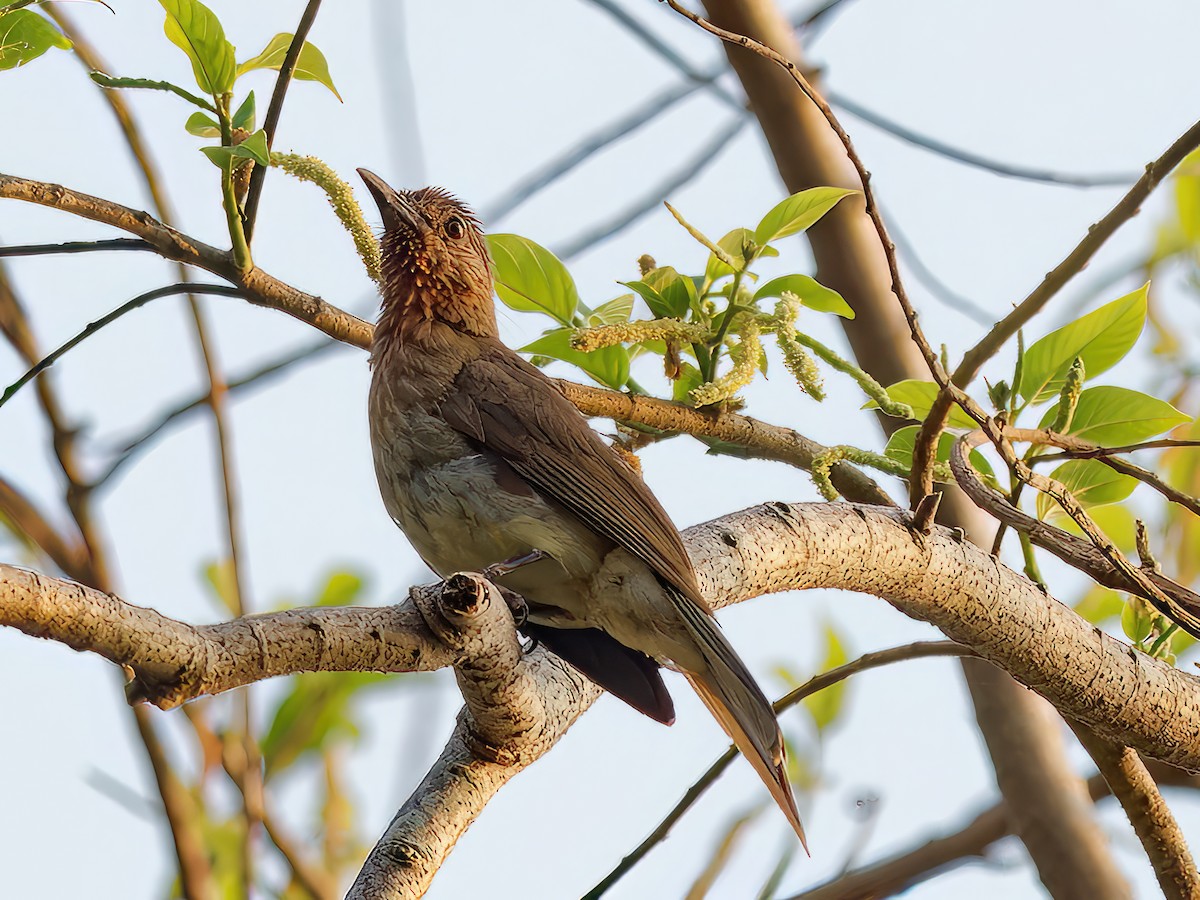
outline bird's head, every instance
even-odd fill
[[[382,216],[384,229],[380,241],[382,257],[382,313],[378,329],[401,338],[422,332],[438,321],[466,333],[479,336],[496,336],[497,330],[493,300],[493,279],[489,253],[479,221],[466,205],[441,188],[427,187],[412,191],[397,191],[367,169],[358,169]]]

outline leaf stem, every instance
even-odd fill
[[[91,71],[88,76],[98,85],[107,89],[120,89],[124,88],[158,90],[173,93],[195,105],[210,112],[217,113],[216,107],[207,100],[191,93],[173,83],[142,78],[120,77],[111,76],[99,71]]]

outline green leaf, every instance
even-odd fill
[[[1093,585],[1074,607],[1075,612],[1091,624],[1099,625],[1121,616],[1125,606],[1124,596],[1117,592],[1099,585]]]
[[[585,353],[574,349],[570,343],[574,328],[562,328],[549,331],[540,338],[522,348],[521,352],[550,357],[573,364],[599,382],[614,389],[622,389],[629,379],[629,353],[623,346],[616,345]]]
[[[248,158],[263,166],[270,166],[270,153],[267,142],[265,131],[260,129],[250,135],[240,143],[233,147],[235,156],[241,158]]]
[[[921,427],[917,424],[900,428],[891,435],[884,450],[884,455],[911,468],[916,439]],[[940,437],[936,457],[938,462],[948,462],[952,449],[959,436],[944,431]],[[969,455],[972,466],[981,474],[994,477],[993,469],[987,459],[977,450],[972,450]]]
[[[1184,239],[1192,245],[1200,242],[1200,152],[1192,151],[1178,166],[1173,180],[1179,229]]]
[[[1128,497],[1138,485],[1137,479],[1116,472],[1097,460],[1072,460],[1061,465],[1052,472],[1050,477],[1060,482],[1071,492],[1084,508],[1120,502]],[[1053,519],[1067,515],[1051,496],[1039,492],[1036,504],[1038,518]]]
[[[619,282],[618,283],[631,289],[645,301],[652,314],[656,318],[670,317],[667,302],[655,288],[643,281]]]
[[[1136,518],[1129,506],[1120,504],[1110,504],[1089,509],[1089,515],[1095,523],[1112,541],[1120,549],[1128,552],[1135,550],[1136,530]],[[1056,523],[1061,529],[1084,538],[1083,530],[1070,517],[1062,516],[1062,521]]]
[[[274,776],[308,754],[321,754],[333,741],[357,738],[359,731],[353,712],[352,702],[363,689],[384,683],[393,677],[382,673],[346,672],[342,673],[314,673],[292,676],[290,690],[275,708],[261,748],[268,777]]]
[[[1140,442],[1189,421],[1190,417],[1166,402],[1140,392],[1117,386],[1100,386],[1084,390],[1080,394],[1070,428],[1067,433],[1103,446],[1120,446]],[[1055,403],[1042,418],[1038,428],[1046,429],[1055,421],[1060,403]]]
[[[844,700],[846,681],[843,680],[803,699],[802,702],[812,717],[819,734],[835,721],[841,711]],[[827,623],[824,630],[826,646],[825,656],[819,671],[823,673],[846,663],[848,659],[842,640],[832,623]]]
[[[698,304],[698,294],[693,279],[680,275],[673,267],[663,266],[652,270],[645,275],[642,281],[619,282],[635,291],[646,303],[655,318],[684,318],[691,307]]]
[[[588,318],[588,324],[592,326],[602,325],[621,324],[628,322],[633,310],[634,294],[624,294],[597,307]]]
[[[1140,643],[1148,638],[1153,630],[1154,617],[1147,613],[1146,605],[1137,598],[1130,597],[1123,609],[1121,615],[1122,630],[1135,644]]]
[[[202,571],[214,595],[231,615],[239,615],[239,606],[237,586],[233,565],[231,559],[226,559],[207,564]]]
[[[799,192],[779,203],[764,216],[755,230],[755,241],[761,245],[805,230],[815,223],[845,197],[859,192],[852,190],[829,187],[818,187]]]
[[[682,362],[680,376],[673,382],[672,397],[675,402],[687,402],[689,393],[703,383],[702,373],[697,367],[687,362]]]
[[[169,40],[185,52],[191,61],[197,84],[206,93],[220,95],[230,90],[234,82],[236,67],[234,47],[226,40],[222,26],[214,13],[197,0],[158,0],[166,12],[164,31]]]
[[[193,135],[206,138],[219,138],[221,134],[219,124],[210,116],[201,112],[196,112],[189,117],[185,125],[186,130]]]
[[[768,245],[758,245],[753,231],[745,228],[736,228],[717,241],[718,246],[727,253],[744,269],[746,263],[748,243],[754,245],[756,257],[771,256],[778,256],[780,251]],[[706,266],[705,279],[710,283],[720,278],[733,274],[734,270],[714,254],[710,253]]]
[[[804,306],[820,312],[831,313],[850,319],[855,319],[855,312],[839,293],[821,284],[809,276],[801,274],[794,274],[774,278],[758,288],[754,295],[755,302],[763,299],[781,297],[784,292],[791,292],[799,297]]]
[[[232,116],[231,122],[232,128],[254,131],[256,112],[254,91],[250,91],[245,99]]]
[[[514,234],[501,234],[487,235],[489,250],[494,264],[497,296],[508,306],[519,311],[540,312],[550,316],[565,326],[570,326],[580,299],[574,281],[565,266],[550,251],[528,239]]]
[[[202,152],[216,165],[221,168],[227,168],[233,165],[234,160],[241,159],[251,160],[261,165],[269,165],[269,152],[264,131],[259,130],[237,145],[229,147],[221,146],[200,148]]]
[[[694,280],[677,272],[672,266],[654,268],[643,277],[643,281],[654,289],[662,299],[664,310],[655,314],[660,317],[684,318],[689,310],[699,304],[699,298]]]
[[[1082,358],[1089,379],[1111,368],[1134,346],[1144,326],[1147,309],[1147,285],[1090,313],[1036,341],[1025,353],[1019,390],[1022,397],[1033,402],[1042,402],[1057,396],[1064,382],[1066,374],[1076,357]]]
[[[907,404],[912,407],[916,418],[923,420],[927,416],[938,393],[938,387],[935,383],[910,379],[895,383],[886,389],[889,397],[898,402]],[[951,408],[947,425],[952,428],[975,430],[979,426],[956,405]],[[872,400],[864,404],[861,408],[866,409],[878,408],[878,403]]]
[[[293,75],[298,80],[316,81],[324,85],[341,101],[342,99],[332,81],[327,62],[320,50],[306,41],[301,49]],[[287,33],[281,33],[275,35],[258,55],[236,66],[236,77],[240,77],[247,72],[257,69],[280,70],[295,35]]]
[[[352,604],[361,593],[365,585],[364,579],[355,573],[346,571],[340,571],[331,573],[312,605],[319,606],[344,606]]]
[[[0,71],[19,67],[42,55],[52,48],[71,49],[73,45],[50,21],[34,12],[22,9],[16,9],[0,14]]]

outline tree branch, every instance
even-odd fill
[[[1034,544],[1048,551],[1064,562],[1087,575],[1099,584],[1119,590],[1130,591],[1151,601],[1155,600],[1154,591],[1147,591],[1139,579],[1134,581],[1093,543],[1054,527],[1026,514],[1008,502],[1007,498],[985,485],[969,462],[969,450],[988,439],[982,431],[975,431],[956,441],[950,456],[950,466],[957,483],[977,506],[1004,524],[1028,536]],[[1200,595],[1155,571],[1145,570],[1141,574],[1154,588],[1195,617],[1200,617]],[[1004,429],[1019,440],[1020,436],[1040,433],[1022,429]]]
[[[1092,226],[1076,246],[1042,281],[1037,287],[965,354],[952,376],[953,384],[963,389],[972,382],[986,362],[1025,324],[1048,304],[1068,282],[1078,274],[1113,234],[1140,211],[1141,205],[1161,182],[1187,155],[1200,146],[1200,120],[1169,146],[1160,157],[1147,165],[1143,175],[1108,213]],[[954,399],[944,389],[936,399],[923,424],[918,446],[922,451],[919,458],[915,447],[913,465],[914,473],[929,490],[932,484],[929,472],[938,436],[944,429]],[[914,479],[914,491],[919,488]]]
[[[54,208],[109,225],[146,240],[164,257],[206,270],[240,287],[251,303],[284,312],[307,323],[334,338],[365,349],[370,347],[371,324],[271,276],[258,268],[239,273],[230,253],[200,242],[168,226],[146,213],[54,184],[0,174],[0,199],[16,199]]]
[[[1077,723],[1069,722],[1076,735],[1095,763],[1113,795],[1118,799],[1148,856],[1166,900],[1194,900],[1200,896],[1200,876],[1181,830],[1142,760],[1132,748],[1121,746],[1100,738],[1088,728]]]
[[[816,675],[773,704],[777,714],[782,712],[816,693],[844,680],[852,675],[894,663],[923,658],[972,655],[973,651],[949,641],[933,641],[915,643],[866,654],[851,662]],[[673,827],[736,758],[739,750],[732,744],[688,790],[679,802],[655,829],[582,899],[598,900],[635,866],[656,846],[666,839]]]
[[[907,513],[845,504],[775,504],[734,514],[688,530],[686,537],[706,596],[718,606],[774,591],[820,587],[855,590],[883,597],[903,612],[931,623],[1042,694],[1065,713],[1084,722],[1106,737],[1178,766],[1200,769],[1200,737],[1191,725],[1200,717],[1200,682],[1105,635],[983,551],[940,527],[916,540],[909,530]],[[190,626],[86,588],[10,567],[0,567],[0,623],[97,652],[134,670],[131,699],[147,698],[163,706],[279,674],[315,670],[410,671],[463,663],[463,651],[440,640],[412,599],[393,607],[300,609],[245,618],[211,626]],[[544,752],[596,694],[583,680],[541,650],[519,661],[513,678],[532,677],[551,725],[531,734],[508,728],[518,741],[500,745],[460,726],[435,770],[390,830],[382,857],[395,863],[397,846],[422,847],[425,853],[442,856],[486,801],[519,767]],[[492,648],[514,638],[507,610],[489,620],[500,637],[479,639]],[[422,855],[423,872],[437,867]],[[414,589],[415,593],[445,591],[435,587]]]
[[[267,138],[268,148],[272,148],[286,93],[305,42],[319,9],[321,0],[309,0],[302,15],[285,56],[280,66],[263,126]],[[244,229],[247,242],[251,240],[267,167],[255,165],[251,172],[249,188],[243,210]]]
[[[789,900],[867,900],[900,894],[914,886],[975,858],[984,858],[990,846],[1013,832],[1011,816],[1003,801],[980,813],[958,831],[928,841],[916,847],[841,876],[832,881],[793,896]],[[1158,765],[1155,777],[1160,785],[1194,788],[1198,787],[1196,776],[1168,767]],[[1086,783],[1088,794],[1092,801],[1097,801],[1111,794],[1102,774],[1090,776]]]

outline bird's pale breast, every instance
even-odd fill
[[[441,418],[413,405],[405,409],[378,371],[371,390],[371,440],[377,478],[386,509],[428,565],[442,576],[458,571],[474,571],[524,555],[538,548],[554,558],[519,569],[502,582],[525,597],[533,605],[568,609],[582,625],[587,579],[596,571],[609,547],[578,522],[511,477],[499,460],[473,446]]]

